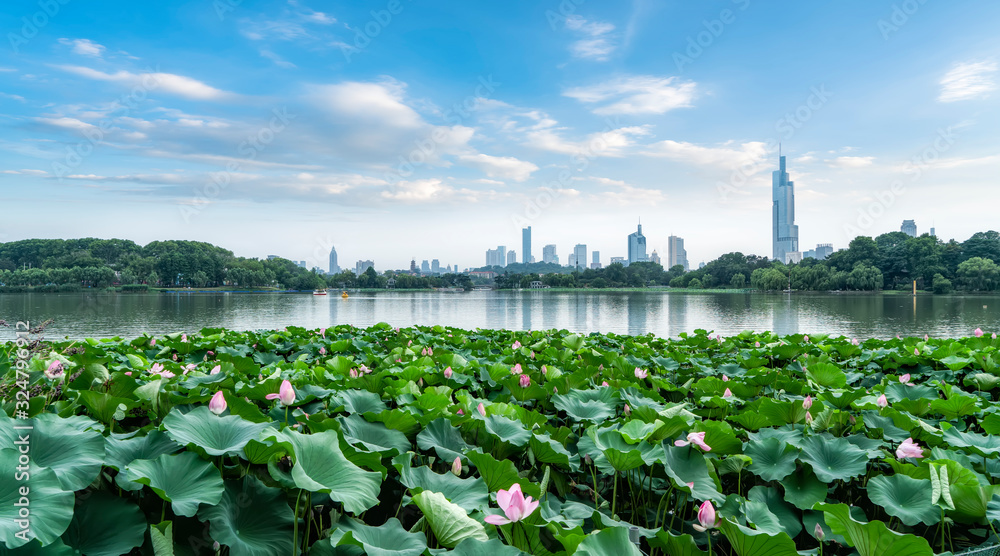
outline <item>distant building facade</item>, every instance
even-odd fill
[[[441,273],[441,269],[440,262],[438,259],[433,259],[431,262],[430,268],[430,272],[433,274],[439,274]]]
[[[610,262],[610,264],[620,264],[624,266],[627,266],[627,259],[624,257],[611,257]]]
[[[587,246],[584,244],[577,244],[574,248],[573,254],[574,256],[574,261],[572,266],[577,267],[586,267],[587,254]]]
[[[658,254],[656,250],[654,248],[654,251],[650,254],[649,258],[650,262],[657,264],[661,264],[662,267],[661,257]]]
[[[671,235],[668,239],[668,259],[667,270],[677,265],[681,265],[685,271],[689,271],[689,265],[686,251],[684,247],[684,239],[680,237]]]
[[[592,252],[592,260],[590,268],[597,270],[602,268],[600,261],[600,251],[596,250]]]
[[[329,256],[329,274],[336,274],[341,272],[341,268],[339,266],[337,257],[337,253],[334,247],[332,247]]]
[[[526,264],[533,262],[531,254],[531,226],[522,229],[522,262]]]
[[[506,247],[504,246],[499,246],[495,249],[486,250],[486,266],[498,266],[505,267],[507,262]]]
[[[374,268],[374,262],[371,260],[359,260],[356,264],[355,271],[356,275],[360,276],[362,274],[369,268]]]
[[[543,263],[550,263],[559,264],[559,258],[557,254],[557,249],[555,244],[548,244],[543,247]]]
[[[901,226],[900,231],[912,237],[917,237],[917,227],[914,220],[904,220]]]
[[[516,263],[517,262],[516,257],[516,252],[515,250],[511,250],[507,252],[507,256],[506,261],[507,265],[511,265]]]
[[[779,170],[772,172],[772,194],[773,206],[772,210],[773,246],[773,259],[788,262],[787,253],[799,252],[798,241],[798,227],[795,223],[794,200],[794,182],[789,180],[789,175],[786,171],[786,157],[779,156]]]
[[[636,262],[647,262],[648,260],[646,252],[646,238],[642,233],[641,224],[639,224],[636,232],[628,235],[628,263],[630,264]]]

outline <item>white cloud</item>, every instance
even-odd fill
[[[87,78],[102,81],[125,83],[141,86],[149,91],[161,90],[184,97],[197,100],[219,100],[231,97],[232,93],[220,90],[189,77],[173,74],[156,72],[137,74],[122,70],[112,74],[81,66],[64,66],[55,66],[65,71]]]
[[[675,77],[633,76],[619,78],[595,85],[574,88],[567,90],[563,94],[587,104],[595,104],[613,101],[596,108],[592,111],[597,114],[662,114],[674,109],[691,107],[696,91],[696,83],[690,81],[682,82]]]
[[[46,175],[49,173],[43,170],[31,169],[22,169],[20,170],[5,170],[1,173],[7,174],[22,175],[28,175],[41,176]]]
[[[461,162],[479,169],[492,178],[510,179],[520,182],[527,180],[533,172],[539,169],[535,164],[512,157],[498,157],[480,153],[473,155],[463,155],[458,157]]]
[[[62,45],[72,46],[72,52],[76,54],[100,58],[106,49],[104,46],[86,39],[74,39],[60,38],[59,41]]]
[[[19,95],[4,93],[0,92],[0,98],[7,98],[21,102],[26,102],[25,98]]]
[[[648,156],[669,158],[676,161],[704,167],[719,167],[727,169],[735,169],[745,165],[757,165],[766,160],[768,154],[766,144],[762,142],[748,142],[737,145],[730,141],[718,147],[705,147],[691,143],[667,140],[649,145],[648,150],[642,153]]]
[[[49,118],[41,117],[39,118],[35,118],[35,120],[52,126],[82,131],[87,130],[98,129],[94,125],[87,123],[75,118],[64,117],[54,118]]]
[[[942,88],[937,101],[945,103],[980,98],[986,98],[990,92],[996,90],[997,86],[992,75],[998,71],[998,63],[991,61],[960,63],[956,65],[939,81]]]
[[[453,189],[446,185],[439,179],[427,179],[397,182],[390,191],[383,191],[381,194],[382,198],[406,202],[426,202],[443,199],[443,198],[449,196]]]
[[[289,62],[270,50],[264,49],[260,49],[260,55],[265,58],[272,61],[276,65],[280,67],[287,68],[293,68],[298,67],[293,63]]]
[[[575,57],[592,59],[598,61],[606,61],[611,53],[615,50],[616,46],[608,35],[616,28],[610,23],[588,21],[577,15],[570,15],[566,20],[565,27],[587,37],[570,44],[570,49]]]
[[[361,82],[346,82],[338,84],[314,87],[314,96],[320,105],[329,111],[341,116],[349,116],[353,119],[375,121],[387,127],[415,129],[425,125],[420,115],[403,101],[406,85],[395,80],[387,79],[379,83]]]
[[[637,144],[633,138],[650,135],[649,126],[627,126],[606,131],[589,134],[583,141],[572,141],[564,139],[558,132],[560,128],[551,127],[532,130],[526,133],[526,145],[538,149],[570,155],[585,155],[589,157],[621,157],[628,148]]]
[[[847,169],[854,169],[868,167],[873,165],[875,157],[869,156],[865,157],[851,156],[841,156],[827,162],[832,166]]]
[[[588,178],[577,178],[579,182],[589,180],[608,187],[607,189],[597,192],[592,195],[595,201],[602,203],[612,203],[623,206],[636,204],[645,205],[654,204],[666,198],[662,190],[637,187],[629,184],[625,181],[601,177],[590,177]]]

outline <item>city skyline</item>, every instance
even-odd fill
[[[780,143],[794,177],[799,253],[828,242],[841,249],[855,236],[897,231],[903,219],[934,226],[942,240],[967,238],[993,221],[1000,114],[997,98],[1000,42],[993,25],[1000,6],[975,2],[917,3],[904,13],[890,0],[855,5],[734,1],[618,3],[411,4],[381,23],[373,18],[382,8],[349,3],[243,0],[220,12],[210,2],[65,4],[38,29],[24,29],[39,8],[34,0],[11,0],[0,9],[9,48],[0,51],[0,111],[6,123],[0,145],[0,193],[8,211],[0,227],[0,241],[49,237],[119,237],[139,242],[182,238],[226,246],[239,256],[263,258],[272,253],[325,268],[334,243],[341,261],[376,260],[386,268],[406,268],[414,252],[442,257],[462,268],[480,266],[485,242],[516,246],[529,226],[537,245],[557,244],[565,257],[579,241],[609,257],[623,256],[622,232],[640,215],[647,225],[647,252],[665,253],[669,234],[684,236],[691,266],[732,251],[772,257],[770,179]],[[429,242],[445,243],[448,252],[431,252]],[[520,246],[520,257],[540,256]]]

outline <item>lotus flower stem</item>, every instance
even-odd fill
[[[300,503],[303,489],[299,489],[296,500],[293,525],[293,551],[292,556],[297,556],[299,551],[298,542],[298,533],[299,511]]]
[[[611,510],[613,519],[617,519],[615,511],[617,496],[617,470],[614,471],[613,478],[613,484],[612,505]]]

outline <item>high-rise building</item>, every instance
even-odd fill
[[[689,271],[689,265],[686,251],[684,247],[684,239],[680,237],[671,235],[668,239],[668,259],[667,270],[677,265],[681,265],[685,271]]]
[[[818,244],[815,251],[815,258],[819,260],[824,260],[830,256],[833,252],[833,244]]]
[[[559,260],[558,256],[556,252],[556,245],[551,244],[543,246],[543,257],[542,259],[543,263],[551,263],[558,264]]]
[[[506,264],[509,265],[516,264],[516,252],[515,250],[511,250],[507,252]]]
[[[430,269],[431,273],[436,274],[440,274],[441,272],[441,268],[440,263],[438,259],[434,259],[431,261],[431,265]]]
[[[355,273],[359,276],[365,272],[368,268],[374,268],[374,262],[371,260],[359,260],[356,264]]]
[[[531,226],[522,229],[522,262],[526,264],[533,262],[531,254]]]
[[[798,227],[795,223],[794,202],[794,182],[789,180],[789,176],[786,170],[786,160],[784,156],[779,156],[779,170],[772,171],[772,192],[773,208],[772,212],[773,232],[773,259],[787,263],[786,253],[798,252]]]
[[[646,253],[646,238],[642,233],[641,224],[639,224],[637,231],[628,235],[628,263],[630,264],[636,262],[647,262],[648,260]]]
[[[418,268],[415,259],[411,259],[410,268],[410,272],[414,274],[418,274]]]
[[[660,256],[658,254],[655,248],[649,258],[650,262],[657,264],[661,264],[662,265]]]
[[[576,257],[575,253],[570,253],[568,256],[568,261],[567,266],[572,267],[576,267]]]
[[[596,250],[592,252],[592,260],[590,268],[597,270],[602,268],[600,260],[600,251]]]
[[[627,266],[627,259],[624,257],[611,257],[610,262],[611,265],[618,264],[620,264],[624,266]]]
[[[430,266],[428,260],[423,260],[421,264],[421,272],[425,274],[429,273],[430,271]]]
[[[905,233],[911,237],[917,237],[917,227],[914,220],[904,220],[901,226],[901,232]]]
[[[505,246],[499,246],[495,249],[486,250],[486,266],[496,266],[505,267],[507,263],[507,254]]]
[[[337,253],[334,247],[331,247],[329,258],[329,274],[338,274],[341,270],[338,264],[337,257]]]
[[[936,231],[934,227],[931,227],[930,230],[930,236],[935,237],[936,237]]]
[[[587,246],[584,244],[577,244],[574,248],[573,255],[574,253],[574,263],[572,263],[572,266],[577,267],[586,267],[587,251]]]

